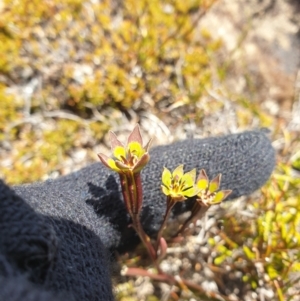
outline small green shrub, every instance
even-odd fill
[[[233,271],[241,271],[243,283],[248,283],[253,291],[257,291],[261,288],[268,288],[277,293],[277,300],[293,300],[290,290],[293,286],[299,282],[300,276],[300,235],[299,231],[300,225],[300,179],[294,176],[290,166],[285,164],[280,164],[270,181],[262,190],[262,194],[259,200],[250,203],[248,207],[249,213],[247,216],[226,215],[224,219],[224,228],[221,233],[222,241],[217,243],[211,238],[210,242],[217,254],[214,260],[214,264],[218,266],[228,267]]]

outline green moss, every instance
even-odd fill
[[[57,97],[53,88],[53,80],[49,78],[43,81],[43,97],[49,102],[48,98],[53,98],[52,104],[69,106],[84,114],[84,103],[88,102],[98,107],[109,104],[129,108],[147,92],[155,96],[155,101],[159,101],[163,96],[156,91],[160,83],[167,80],[172,88],[172,94],[180,91],[174,74],[174,66],[179,59],[184,59],[185,63],[182,69],[183,80],[188,82],[187,88],[190,94],[199,96],[203,91],[202,87],[210,80],[210,71],[209,64],[211,57],[207,55],[206,49],[217,50],[217,42],[206,34],[205,44],[194,41],[194,24],[189,14],[202,6],[202,1],[155,1],[143,0],[137,5],[136,1],[128,0],[124,2],[122,10],[123,19],[117,24],[113,14],[111,4],[108,0],[97,3],[86,1],[84,6],[82,2],[75,0],[71,0],[63,4],[59,0],[43,3],[35,1],[28,6],[27,1],[15,2],[5,1],[5,13],[2,25],[6,32],[11,33],[4,36],[1,52],[0,72],[9,72],[11,77],[16,79],[20,76],[15,72],[30,66],[32,72],[40,72],[45,69],[45,64],[52,64],[59,63],[60,55],[66,55],[65,62],[55,77],[56,89],[60,90],[60,104],[55,101]],[[86,66],[87,70],[83,68],[81,62]],[[62,89],[58,89],[57,85],[61,85]],[[206,4],[205,8],[214,2]],[[66,45],[64,50],[61,45]]]
[[[214,1],[207,1],[204,5],[201,0],[173,1],[126,0],[117,9],[118,19],[110,0],[105,0],[100,2],[72,0],[63,2],[56,0],[48,2],[32,1],[11,1],[5,0],[0,22],[1,53],[0,64],[0,73],[6,78],[0,88],[1,105],[0,112],[0,139],[12,141],[19,150],[10,152],[13,163],[3,171],[9,183],[16,183],[33,181],[59,167],[74,146],[79,146],[80,136],[85,131],[94,135],[94,141],[101,140],[104,132],[109,128],[106,122],[94,122],[94,111],[103,112],[108,106],[118,110],[139,109],[138,105],[146,95],[151,95],[154,106],[168,98],[172,101],[180,96],[184,97],[186,105],[196,103],[210,85],[212,73],[210,65],[221,44],[208,31],[204,32],[200,42],[195,32],[197,15],[201,10],[207,10]],[[29,119],[23,115],[25,102],[22,95],[8,95],[6,90],[16,91],[14,85],[25,85],[36,75],[41,83],[26,102]],[[67,110],[79,117],[78,121],[57,119],[48,129],[48,119],[40,119],[44,126],[36,125],[30,118],[34,115],[43,117],[45,112]],[[43,168],[36,168],[38,157]],[[201,115],[195,105],[196,116]],[[179,76],[184,87],[178,84]]]
[[[1,101],[0,112],[0,141],[6,139],[11,139],[15,138],[16,130],[15,132],[14,126],[15,122],[19,121],[22,116],[23,102],[21,99],[17,99],[12,96],[13,95],[8,95],[5,91],[5,87],[2,85],[0,85],[0,97]]]
[[[300,226],[300,179],[292,176],[291,166],[284,164],[280,164],[272,178],[262,190],[262,195],[260,199],[252,204],[256,213],[253,218],[239,219],[235,216],[228,215],[224,220],[224,231],[222,237],[228,237],[225,241],[225,245],[220,246],[216,246],[217,255],[215,261],[216,265],[229,264],[233,270],[242,268],[243,280],[251,285],[252,289],[256,289],[258,283],[264,282],[267,285],[273,287],[274,292],[278,294],[283,294],[284,300],[289,298],[288,292],[288,288],[293,286],[297,281],[291,281],[291,274],[300,272],[299,260],[300,256],[300,235],[298,230]],[[228,238],[235,243],[228,243]],[[261,267],[258,271],[257,262]]]

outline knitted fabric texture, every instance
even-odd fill
[[[95,300],[108,301],[113,300],[107,253],[100,239],[90,230],[81,225],[69,220],[59,219],[49,216],[44,216],[35,212],[30,206],[1,181],[0,186],[0,292],[0,300],[11,300],[5,296],[14,296],[12,300],[55,300],[64,298],[60,300]]]
[[[56,250],[56,240],[53,228],[46,224],[43,217],[37,213],[6,185],[0,180],[0,254],[3,254],[13,266],[19,270],[28,274],[33,281],[43,280],[45,276],[44,271],[48,269],[54,257]]]
[[[120,190],[118,175],[108,170],[99,163],[95,163],[77,172],[61,178],[44,182],[14,187],[15,192],[19,195],[37,212],[36,217],[41,219],[41,224],[45,223],[50,233],[41,231],[41,238],[51,241],[50,245],[54,247],[56,251],[54,257],[48,255],[46,262],[51,262],[44,269],[44,275],[38,270],[39,279],[35,279],[32,275],[27,279],[35,283],[42,283],[44,289],[56,292],[68,292],[77,300],[83,301],[104,300],[113,300],[109,272],[104,245],[107,250],[123,252],[134,247],[138,242],[137,236],[132,229],[128,227],[130,221],[125,209]],[[142,172],[144,199],[142,214],[142,223],[148,233],[153,236],[157,231],[165,211],[165,198],[160,190],[161,173],[164,166],[171,169],[182,163],[186,171],[196,167],[198,172],[201,168],[205,168],[210,178],[222,172],[222,189],[232,189],[231,199],[243,195],[249,194],[263,185],[269,177],[274,167],[275,161],[274,151],[264,131],[257,130],[228,136],[198,140],[187,140],[170,145],[157,147],[150,152],[151,158],[150,162]],[[19,256],[11,256],[7,246],[11,237],[7,236],[0,251],[18,270],[26,271],[22,264],[13,262],[15,257],[19,260]],[[188,210],[191,202],[183,203],[174,210],[175,215]],[[33,227],[26,218],[26,226]],[[18,227],[24,227],[21,222]],[[4,237],[6,232],[0,232]],[[6,217],[7,223],[11,221]],[[51,233],[55,233],[55,239]]]

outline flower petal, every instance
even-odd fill
[[[111,160],[115,163],[111,163],[113,167],[114,165],[118,170],[119,171],[126,171],[130,170],[130,166],[129,166],[121,161],[116,160],[115,162],[112,158]]]
[[[167,187],[169,190],[171,183],[172,179],[172,175],[170,171],[170,170],[165,167],[164,168],[162,175],[162,181],[163,185]]]
[[[114,152],[114,149],[119,146],[124,148],[124,146],[118,139],[114,132],[110,131],[110,141],[111,151]]]
[[[110,158],[104,154],[100,153],[98,154],[97,154],[100,160],[106,167],[110,168],[109,163],[108,165],[108,161]]]
[[[129,152],[133,155],[134,155],[138,158],[140,158],[145,152],[145,151],[140,143],[135,141],[133,141],[129,143],[127,147],[128,147]]]
[[[150,157],[148,153],[144,153],[140,159],[138,160],[134,166],[133,171],[134,173],[139,172],[146,166],[150,159]]]
[[[204,169],[201,169],[199,175],[197,179],[197,187],[202,190],[204,190],[208,188],[209,183],[209,179]]]
[[[194,186],[195,185],[196,169],[195,169],[191,170],[192,171],[186,173],[182,176],[181,180],[184,186],[183,188],[186,189]]]
[[[175,169],[172,174],[173,178],[177,177],[176,176],[180,179],[183,175],[183,164],[182,164],[177,167]]]
[[[170,191],[169,191],[168,187],[167,187],[163,185],[161,185],[162,191],[166,196],[170,195]]]
[[[113,154],[115,158],[121,161],[123,161],[124,158],[126,158],[126,151],[124,147],[122,146],[116,146],[113,151]]]
[[[140,132],[140,128],[138,124],[134,127],[134,128],[132,132],[130,134],[127,141],[127,145],[131,142],[137,142],[141,145],[143,145],[143,142],[142,137]]]
[[[180,194],[176,194],[176,193],[171,191],[170,195],[173,201],[177,202],[181,202],[186,200],[187,198],[184,196]]]
[[[143,147],[146,152],[148,152],[148,151],[153,140],[153,139],[152,137],[144,147]]]
[[[232,191],[233,190],[225,190],[217,192],[215,196],[213,202],[212,200],[211,204],[217,204],[223,201]]]
[[[109,158],[107,162],[110,169],[115,170],[113,171],[119,172],[121,171],[120,168],[115,164],[119,161],[114,161],[113,159]]]
[[[184,191],[183,193],[185,197],[192,197],[196,195],[197,195],[198,191],[199,192],[198,188],[197,190],[194,186]]]
[[[218,190],[221,182],[221,174],[219,174],[210,182],[209,187],[209,191],[212,193]]]

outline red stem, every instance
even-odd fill
[[[170,215],[171,211],[174,206],[176,202],[172,200],[173,199],[169,196],[167,196],[167,205],[165,214],[164,219],[159,230],[159,231],[157,235],[156,246],[156,250],[157,252],[160,244],[160,240],[162,236],[164,228],[165,228],[167,221]]]
[[[119,173],[122,191],[122,193],[125,205],[127,210],[130,215],[137,214],[140,212],[142,205],[142,200],[143,196],[142,191],[142,186],[140,173],[132,173],[130,170],[129,172]]]
[[[128,188],[128,184],[126,175],[123,173],[119,173],[120,180],[122,193],[124,202],[128,213],[131,215],[130,196]]]
[[[122,188],[122,192],[126,208],[132,220],[133,227],[139,236],[142,242],[146,248],[153,263],[159,271],[159,267],[157,261],[157,255],[155,250],[148,235],[144,231],[140,221],[140,212],[142,205],[142,199],[143,197],[142,192],[142,188],[141,177],[140,173],[133,173],[129,170],[128,172],[120,173],[120,179]]]
[[[168,283],[172,285],[177,284],[180,288],[187,287],[192,290],[196,291],[202,295],[200,296],[206,300],[211,300],[209,301],[218,300],[223,300],[230,301],[231,299],[227,297],[220,294],[217,294],[213,292],[206,292],[204,288],[201,286],[191,281],[187,280],[160,272],[159,274],[154,274],[143,269],[139,268],[128,268],[125,273],[126,276],[137,276],[135,277],[141,276],[148,277],[154,280],[158,281],[162,281]]]
[[[132,215],[133,226],[140,238],[142,242],[146,248],[150,256],[150,257],[154,264],[157,268],[159,271],[159,268],[157,262],[157,256],[150,239],[148,235],[144,231],[140,222],[139,215]]]
[[[143,197],[142,184],[141,177],[140,173],[134,173],[133,178],[134,176],[134,181],[136,193],[136,199],[137,213],[139,213],[141,209],[142,205]]]

